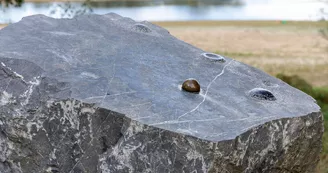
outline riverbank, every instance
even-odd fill
[[[327,27],[327,23],[323,22],[316,22],[302,21],[298,22],[292,21],[190,21],[186,22],[152,22],[169,30],[171,34],[184,41],[210,52],[215,52],[233,58],[261,69],[272,75],[279,73],[284,73],[290,75],[296,74],[300,76],[316,87],[328,86],[328,40],[323,39],[319,32],[320,29]]]

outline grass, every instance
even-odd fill
[[[302,91],[310,95],[314,98],[315,98],[318,104],[321,108],[322,114],[323,112],[325,130],[323,136],[323,145],[322,152],[320,157],[321,159],[317,167],[317,173],[327,173],[328,171],[328,129],[328,87],[312,87],[310,84],[300,77],[296,75],[290,76],[282,74],[279,74],[276,76],[290,85],[301,90]]]
[[[217,51],[213,53],[224,55],[228,57],[249,57],[260,56],[255,54],[254,53],[248,52],[233,52],[221,51]]]
[[[297,75],[301,76],[312,85],[316,87],[321,87],[328,86],[328,58],[327,54],[328,48],[328,43],[318,31],[328,25],[324,22],[294,21],[286,21],[284,24],[280,21],[184,21],[178,22],[153,22],[165,28],[174,36],[184,41],[209,52],[213,52],[233,58],[237,60],[256,67],[274,76],[278,73],[283,73],[289,75]]]
[[[279,27],[284,26],[284,27],[288,26],[305,27],[310,27],[308,26],[315,27],[319,27],[321,28],[327,25],[324,21],[313,22],[311,21],[250,21],[244,20],[246,21],[231,21],[227,20],[225,21],[171,21],[164,21],[166,22],[158,21],[151,22],[164,27],[177,27],[182,26],[195,27],[199,26],[202,27],[207,26],[205,27],[222,26],[231,26],[236,27],[234,26],[243,27],[272,27]]]
[[[323,136],[323,148],[322,152],[320,156],[320,161],[317,167],[316,173],[328,173],[328,130],[327,132],[328,126],[328,107],[327,105],[324,107],[322,107],[322,111],[324,115],[324,121],[325,119],[324,126],[325,130]]]
[[[6,24],[0,24],[0,29],[8,25]]]

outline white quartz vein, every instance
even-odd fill
[[[134,104],[130,106],[125,106],[128,107],[140,107],[145,105],[152,104],[152,102],[143,102],[145,103],[135,104]],[[125,107],[120,107],[123,108]]]
[[[3,91],[6,91],[8,88],[12,80],[11,78],[10,78],[8,83]]]
[[[81,157],[80,157],[72,168],[69,172],[70,173],[72,173],[75,167],[80,163],[83,158],[85,153],[82,153]],[[105,122],[107,121],[108,117],[110,117],[109,114],[111,113],[108,113],[105,119],[100,125],[94,134],[97,135],[99,131]],[[93,143],[94,138],[92,138],[89,142],[87,146],[90,146],[83,151],[87,152],[91,146],[92,141]],[[81,146],[80,148],[82,149]]]
[[[100,107],[102,105],[106,97],[110,87],[110,85],[114,78],[115,78],[116,72],[115,70],[116,66],[115,61],[113,64],[113,75],[109,82],[108,81],[108,86],[102,99],[102,100],[99,105]]]
[[[90,97],[84,98],[84,100],[95,99],[99,99],[101,98],[103,102],[104,97],[110,97],[123,95],[137,93],[137,91],[124,92],[115,94],[111,94],[109,95],[107,94],[108,88],[109,87],[107,87],[105,95],[94,96]],[[111,83],[112,79],[109,81],[109,85]]]
[[[71,73],[78,72],[82,72],[86,70],[97,70],[105,68],[108,68],[112,65],[104,65],[106,66],[94,67],[87,67],[84,69],[83,70],[79,69],[66,71],[62,73],[59,73],[52,76],[57,77]],[[45,60],[44,62],[46,62]]]
[[[202,122],[213,121],[221,119],[225,119],[224,117],[220,117],[218,118],[203,119],[195,120],[186,120],[178,121],[180,120],[165,121],[157,123],[150,124],[150,125],[154,125],[171,124],[188,123],[197,122]],[[251,118],[249,117],[245,117],[247,118],[236,119],[232,120],[224,121],[225,123],[234,122],[242,121],[255,122],[260,120],[256,117]],[[263,120],[273,118],[273,116],[269,117],[266,117],[261,120]]]
[[[156,125],[169,124],[173,124],[184,123],[195,122],[199,122],[214,121],[219,119],[223,119],[221,118],[211,118],[211,119],[195,120],[187,120],[179,121],[175,120],[171,121],[164,121],[164,122],[149,124],[152,125]]]
[[[26,84],[26,81],[24,81],[24,77],[11,69],[11,68],[7,66],[2,62],[1,63],[2,66],[7,68],[17,77],[22,79],[24,83],[25,82]]]
[[[194,108],[188,112],[185,113],[178,117],[178,121],[182,118],[191,113],[197,110],[200,106],[201,105],[205,102],[206,98],[206,97],[211,86],[214,81],[223,74],[224,74],[225,70],[226,67],[231,64],[234,60],[232,60],[227,64],[225,65],[220,73],[214,77],[214,79],[210,82],[206,88],[206,92],[205,92],[203,100]]]

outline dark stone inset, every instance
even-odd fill
[[[261,88],[255,88],[251,90],[250,89],[249,94],[250,96],[257,99],[262,100],[275,101],[276,99],[276,98],[271,92],[271,91]]]
[[[222,56],[217,54],[211,53],[203,53],[202,56],[208,59],[221,62],[222,63],[226,62],[225,58]]]
[[[182,89],[189,92],[193,92],[197,93],[200,92],[200,86],[198,82],[196,81],[198,80],[192,79],[187,79],[182,85]]]
[[[152,32],[151,31],[151,29],[147,26],[143,24],[135,24],[134,27],[135,30],[139,32],[148,33]]]

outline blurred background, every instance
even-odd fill
[[[103,14],[112,12],[139,21],[147,20],[168,29],[172,35],[181,39],[206,51],[213,52],[233,58],[261,69],[266,72],[283,80],[293,86],[307,93],[316,99],[322,110],[325,120],[328,120],[328,0],[152,0],[81,0],[69,1],[59,0],[55,1],[41,0],[0,0],[0,29],[11,23],[18,22],[22,17],[37,14],[42,14],[56,18],[69,18],[90,13]],[[328,173],[328,130],[326,130],[323,139],[323,149],[320,162],[317,169],[317,173]],[[328,121],[325,121],[325,129],[328,129]]]

